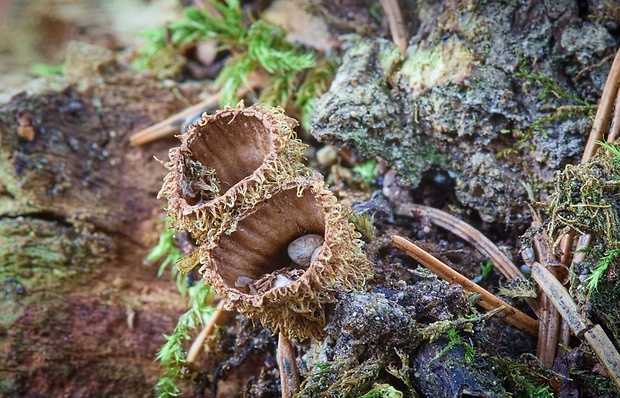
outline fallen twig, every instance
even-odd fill
[[[479,231],[463,221],[445,212],[431,207],[408,203],[397,206],[394,211],[396,215],[406,216],[410,217],[416,213],[420,213],[423,217],[428,217],[432,223],[441,227],[458,236],[473,246],[492,261],[502,275],[511,281],[517,278],[525,278],[523,274],[515,264],[490,240]]]
[[[549,299],[570,327],[574,334],[580,338],[585,338],[593,349],[609,375],[617,387],[620,389],[620,355],[607,336],[599,325],[594,325],[587,319],[580,315],[577,307],[566,290],[552,273],[539,263],[534,263],[532,270],[532,276],[543,290]]]
[[[221,92],[212,95],[208,98],[192,106],[181,111],[154,125],[148,127],[134,134],[130,138],[130,143],[134,146],[139,146],[171,135],[176,132],[180,132],[180,127],[187,118],[199,112],[201,113],[211,110],[218,105],[221,98]],[[250,92],[264,84],[259,78],[252,78],[247,80],[246,87],[240,88],[237,92],[237,97],[242,98]]]
[[[220,301],[209,321],[198,335],[190,347],[190,348],[186,357],[187,362],[191,363],[195,363],[198,358],[200,354],[204,349],[204,342],[208,336],[212,334],[216,327],[222,320],[226,314],[226,312],[223,308],[223,301]]]
[[[405,54],[407,47],[407,38],[406,29],[400,8],[397,0],[380,0],[381,4],[387,17],[392,39],[398,48],[401,54]]]
[[[294,349],[289,339],[283,334],[279,332],[277,359],[281,381],[281,388],[282,398],[292,398],[294,394],[298,392],[300,387],[300,381],[299,374],[296,362],[296,357]]]
[[[616,98],[613,116],[611,124],[610,132],[607,138],[607,142],[614,143],[618,138],[620,134],[620,87],[616,94]]]
[[[533,336],[538,336],[538,322],[524,313],[513,307],[462,275],[411,242],[401,236],[393,235],[391,239],[392,245],[401,250],[411,257],[449,283],[459,283],[466,291],[478,293],[481,297],[480,305],[487,310],[504,307],[503,311],[496,314],[501,318],[508,323]]]
[[[618,51],[615,57],[608,76],[601,98],[591,132],[582,157],[582,163],[593,157],[596,152],[598,146],[597,142],[603,140],[603,131],[607,128],[611,115],[616,96],[620,87],[620,51]]]
[[[559,337],[559,332],[562,319],[559,313],[554,306],[549,303],[549,299],[546,295],[542,295],[540,300],[541,306],[541,310],[539,316],[539,336],[537,344],[537,356],[540,361],[547,366],[552,367],[557,354],[557,349],[560,336]]]
[[[458,236],[475,247],[478,251],[487,256],[502,275],[511,281],[513,281],[519,278],[525,279],[525,277],[517,266],[489,239],[476,229],[458,218],[440,210],[431,207],[408,203],[396,207],[394,211],[396,215],[407,216],[411,216],[416,213],[420,213],[434,224],[439,226]],[[538,300],[531,298],[524,299],[535,313],[540,317],[540,306]]]
[[[601,66],[608,62],[613,56],[613,54],[610,54],[602,59],[601,61],[595,64],[591,65],[588,66],[584,68],[575,75],[575,79],[577,80],[579,79],[588,72]]]
[[[546,365],[552,367],[555,360],[558,354],[558,344],[561,338],[561,332],[562,318],[556,309],[549,301],[545,294],[543,293],[539,295],[538,309],[537,313],[539,320],[539,337],[537,345],[536,355],[539,360]],[[548,244],[549,239],[545,229],[540,229],[533,240],[533,256],[527,256],[524,250],[522,256],[524,261],[531,269],[536,261],[541,262],[548,266],[555,266],[560,265]],[[543,221],[532,208],[532,227],[539,229]],[[568,240],[572,241],[572,236],[567,235],[562,243],[567,244]],[[569,257],[563,256],[562,259],[570,261]],[[557,277],[557,272],[553,274]]]
[[[181,111],[154,125],[148,127],[134,134],[130,137],[130,141],[133,146],[138,146],[169,136],[175,132],[179,133],[180,125],[184,122],[186,118],[198,112],[205,111],[213,107],[218,105],[221,95],[220,93],[216,93],[207,99]]]

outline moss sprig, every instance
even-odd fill
[[[388,384],[375,384],[372,390],[364,394],[359,398],[403,398],[403,393],[397,390],[392,386]]]
[[[164,29],[150,30],[143,35],[149,42],[138,53],[134,65],[139,68],[155,70],[160,77],[174,77],[181,72],[183,57],[181,51],[183,47],[206,40],[215,40],[220,44],[217,51],[230,51],[230,56],[215,80],[215,85],[221,92],[221,106],[238,103],[237,91],[247,83],[252,72],[260,72],[268,77],[268,82],[259,97],[259,101],[268,105],[285,107],[291,100],[301,110],[303,127],[308,128],[308,116],[312,110],[315,99],[326,90],[338,64],[333,58],[316,61],[321,57],[315,52],[287,40],[285,32],[280,28],[260,19],[252,20],[244,15],[239,0],[226,0],[222,2],[211,1],[211,6],[203,9],[186,8],[182,19],[171,23]]]
[[[588,291],[596,291],[600,281],[603,276],[612,263],[620,258],[620,248],[616,248],[608,251],[602,256],[600,258],[593,268],[591,273],[586,279],[586,287]]]
[[[176,327],[171,335],[164,335],[166,341],[157,353],[156,358],[166,369],[155,387],[158,398],[166,398],[180,395],[180,389],[177,383],[181,379],[186,377],[190,372],[190,368],[185,357],[186,353],[185,348],[186,343],[191,337],[190,333],[201,325],[205,325],[216,310],[210,305],[213,297],[212,288],[201,282],[189,286],[187,276],[179,271],[175,265],[183,256],[174,241],[175,230],[171,226],[171,221],[166,217],[164,229],[158,240],[158,244],[150,251],[145,259],[145,263],[152,263],[163,259],[158,271],[160,277],[168,266],[171,266],[171,274],[175,280],[177,288],[183,296],[189,295],[189,309],[179,317]]]
[[[212,289],[203,283],[198,283],[188,289],[190,299],[189,304],[189,308],[185,313],[181,315],[175,328],[171,335],[164,335],[166,342],[157,353],[156,360],[166,368],[162,376],[154,388],[158,398],[166,398],[180,395],[180,389],[177,383],[180,380],[187,377],[191,372],[191,368],[186,359],[186,349],[185,344],[190,338],[190,332],[207,323],[216,310],[210,305],[213,297]]]
[[[515,76],[524,80],[529,85],[537,85],[540,89],[538,93],[537,98],[542,101],[548,98],[549,94],[553,94],[554,96],[574,103],[581,106],[591,109],[595,109],[596,105],[592,104],[569,91],[551,77],[543,72],[534,70],[534,65],[530,65],[528,59],[522,58],[519,63]]]
[[[475,283],[479,283],[487,278],[491,275],[492,275],[494,267],[494,263],[492,261],[488,260],[485,262],[480,264],[479,268],[481,273],[471,280]]]
[[[551,198],[549,209],[551,216],[548,229],[556,247],[563,235],[573,230],[581,234],[591,234],[597,250],[590,250],[585,253],[585,262],[590,269],[585,285],[588,297],[592,291],[597,289],[599,282],[611,265],[617,264],[620,257],[620,230],[618,226],[620,222],[620,149],[618,144],[599,143],[602,148],[591,160],[584,164],[578,165],[569,165],[556,177],[554,193]],[[606,156],[606,151],[611,153],[612,157]]]
[[[375,170],[377,165],[377,162],[375,158],[371,158],[353,167],[352,170],[355,174],[356,173],[361,176],[365,183],[369,185],[373,184],[376,178],[376,174]]]
[[[515,360],[496,357],[489,357],[496,363],[497,367],[498,377],[503,378],[504,384],[508,390],[512,390],[515,397],[520,398],[553,398],[554,395],[550,388],[550,381],[557,380],[563,376],[554,372],[541,363],[537,358],[530,354],[523,354],[519,359]]]
[[[510,134],[516,140],[510,147],[500,151],[495,155],[499,158],[506,158],[526,150],[531,151],[535,149],[533,139],[536,135],[547,139],[548,135],[544,126],[557,121],[569,119],[576,119],[585,116],[593,118],[597,106],[580,97],[555,80],[549,75],[543,72],[535,70],[535,66],[523,57],[519,63],[515,76],[523,81],[522,87],[524,91],[536,93],[539,116],[528,125],[521,129],[502,130],[501,134]]]
[[[158,270],[158,277],[161,277],[168,266],[176,264],[182,257],[181,251],[177,247],[174,241],[175,230],[172,228],[170,220],[167,217],[164,221],[164,229],[159,238],[156,246],[152,248],[145,258],[145,263],[150,264],[163,259]],[[188,286],[187,277],[179,272],[176,266],[171,266],[171,275],[175,280],[178,291],[184,296],[187,294]]]
[[[438,355],[435,359],[437,359],[444,355],[454,348],[462,346],[464,350],[464,358],[467,363],[473,363],[476,353],[474,349],[471,344],[465,342],[456,329],[451,329],[448,333],[448,343]]]

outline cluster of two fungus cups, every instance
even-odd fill
[[[200,247],[180,262],[182,272],[200,263],[200,272],[223,300],[224,309],[237,311],[290,338],[321,338],[326,323],[325,304],[333,302],[338,291],[359,290],[372,275],[371,266],[362,249],[358,234],[349,220],[350,210],[336,200],[323,181],[302,163],[304,145],[296,136],[294,129],[298,123],[285,115],[282,109],[257,105],[246,107],[241,103],[234,108],[228,107],[211,115],[205,114],[198,123],[189,127],[188,133],[180,137],[181,145],[170,150],[170,160],[164,164],[168,169],[160,195],[168,199],[168,213],[176,230],[189,232]]]

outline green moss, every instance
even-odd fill
[[[608,146],[600,151],[587,163],[579,165],[569,165],[556,177],[555,190],[550,202],[549,209],[551,215],[548,231],[556,246],[563,235],[573,230],[581,234],[590,234],[592,238],[591,246],[588,251],[583,253],[586,270],[571,268],[572,285],[570,290],[580,303],[584,303],[590,295],[596,294],[597,286],[612,269],[617,270],[620,264],[620,230],[618,226],[620,222],[620,161],[615,157],[606,156],[606,149],[612,149],[612,153],[617,150],[618,145]],[[587,273],[584,281],[583,270]]]
[[[111,240],[104,235],[96,232],[78,231],[74,227],[58,222],[26,217],[0,219],[0,274],[4,278],[14,278],[24,285],[26,289],[55,285],[70,277],[79,279],[93,267],[105,260],[106,256],[113,256]]]
[[[448,333],[448,343],[439,355],[440,356],[445,355],[445,353],[454,348],[459,346],[463,348],[464,352],[464,357],[465,361],[469,363],[473,363],[475,355],[476,355],[475,351],[471,345],[463,340],[456,329],[451,329]]]
[[[583,116],[593,119],[597,106],[577,96],[574,92],[557,81],[547,74],[537,70],[527,59],[522,58],[515,73],[516,80],[521,83],[521,88],[528,96],[537,98],[536,105],[539,115],[527,125],[509,130],[502,130],[501,134],[510,134],[515,141],[512,146],[497,153],[497,157],[506,157],[510,155],[535,150],[533,137],[537,136],[547,138],[546,126],[551,126],[563,120],[577,120]]]
[[[579,97],[572,91],[547,74],[535,69],[535,65],[531,64],[527,59],[522,58],[514,74],[526,95],[537,99],[536,105],[539,115],[527,125],[523,125],[518,128],[500,131],[504,134],[510,134],[515,141],[509,148],[499,151],[496,157],[507,157],[511,155],[535,150],[534,139],[535,135],[547,139],[546,127],[555,125],[564,120],[568,121],[577,120],[585,116],[592,119],[596,110],[596,106]]]
[[[212,290],[201,281],[189,287],[186,274],[181,272],[176,265],[181,259],[181,253],[174,241],[175,232],[171,225],[171,220],[166,217],[164,228],[156,246],[150,251],[145,260],[148,264],[163,259],[158,272],[158,276],[162,275],[166,267],[171,266],[171,273],[176,281],[177,288],[183,296],[189,293],[189,309],[179,317],[176,327],[171,335],[164,335],[166,342],[159,350],[156,358],[165,368],[164,372],[154,388],[158,398],[174,397],[180,394],[178,383],[180,379],[185,377],[189,367],[186,359],[187,341],[190,337],[190,333],[202,325],[206,324],[215,311],[211,304],[213,296]]]
[[[367,393],[358,398],[403,398],[403,393],[397,390],[392,386],[388,384],[378,384],[373,386],[373,389]]]
[[[515,76],[524,80],[524,89],[537,87],[537,98],[542,101],[548,99],[552,94],[554,98],[585,107],[591,110],[595,110],[596,106],[579,97],[560,84],[547,74],[534,69],[534,65],[524,58],[522,58],[519,63]]]
[[[375,237],[374,217],[367,212],[362,213],[352,212],[349,217],[349,221],[353,224],[356,230],[361,234],[363,239],[367,242],[374,241]]]
[[[617,305],[620,301],[620,281],[616,278],[612,279],[606,278],[602,278],[598,284],[596,290],[592,291],[589,301],[592,306],[592,310],[596,317],[606,326],[606,330],[610,331],[616,345],[620,345],[620,306]],[[618,269],[620,264],[616,258],[615,269]]]
[[[166,398],[176,396],[180,394],[180,389],[177,385],[180,379],[187,377],[191,367],[186,358],[187,348],[187,342],[190,338],[190,333],[202,325],[206,325],[215,312],[215,308],[211,306],[213,295],[212,289],[201,281],[188,289],[190,298],[189,309],[183,314],[180,317],[172,335],[164,335],[166,342],[158,351],[156,358],[165,368],[164,372],[155,386],[155,391],[158,398]]]
[[[8,397],[19,396],[23,394],[23,392],[21,392],[19,388],[13,381],[8,378],[2,378],[0,381],[0,395],[4,397]]]
[[[240,88],[247,84],[252,72],[258,71],[269,77],[269,81],[259,96],[258,102],[274,106],[286,107],[291,100],[301,109],[303,127],[308,127],[308,116],[312,109],[315,99],[325,91],[337,64],[333,59],[321,57],[314,52],[287,40],[285,32],[279,27],[272,25],[260,18],[247,18],[239,0],[227,0],[223,2],[212,1],[211,7],[200,9],[190,7],[185,9],[185,17],[169,24],[166,29],[157,29],[144,33],[149,43],[141,49],[134,63],[135,67],[154,70],[161,77],[175,77],[181,73],[184,61],[180,51],[185,46],[207,40],[216,40],[220,45],[217,51],[228,51],[236,55],[230,56],[214,82],[220,90],[222,95],[220,102],[222,106],[238,103],[237,93]]]
[[[376,177],[375,170],[377,163],[376,159],[373,158],[365,161],[353,167],[352,170],[355,174],[356,173],[361,176],[366,183],[370,185],[374,182]]]
[[[495,357],[491,358],[497,365],[497,373],[499,377],[503,378],[504,384],[508,391],[512,391],[514,397],[525,398],[551,398],[554,396],[549,387],[551,381],[558,380],[561,376],[545,366],[532,355],[526,354],[516,360],[499,358]]]
[[[62,291],[67,290],[89,277],[91,269],[114,255],[114,246],[111,240],[103,234],[77,230],[72,226],[52,221],[26,217],[0,218],[0,294],[2,299],[0,307],[0,327],[8,327],[23,314],[23,307],[27,304],[30,290],[55,287]]]
[[[434,343],[423,346],[416,358],[415,369],[417,377],[416,384],[422,396],[445,397],[458,395],[457,391],[466,386],[483,396],[498,397],[508,396],[507,390],[503,388],[488,357],[477,356],[475,361],[468,361],[465,347],[460,344],[446,350],[450,345],[445,339],[441,339]]]
[[[339,397],[356,397],[368,391],[373,382],[378,377],[379,371],[386,365],[382,363],[369,361],[354,367],[348,368],[347,364],[336,361],[331,363],[329,368],[325,368],[318,371],[313,371],[305,381],[300,392],[300,396],[312,391],[325,391],[327,395],[334,394]],[[342,367],[347,365],[347,369]]]
[[[620,257],[620,248],[616,248],[605,252],[599,259],[592,269],[592,273],[586,278],[587,286],[588,291],[596,291],[601,280],[603,276],[608,269],[613,263],[618,264],[618,260]]]
[[[35,74],[40,76],[44,76],[44,77],[48,76],[63,75],[65,66],[64,62],[57,64],[43,64],[41,63],[35,64],[30,67],[30,71]]]
[[[175,231],[172,227],[172,221],[167,217],[164,222],[164,228],[156,246],[152,248],[145,258],[145,262],[149,264],[161,260],[161,263],[158,272],[158,276],[160,278],[167,266],[171,266],[171,276],[175,279],[178,291],[184,296],[187,294],[188,286],[187,278],[182,272],[181,273],[176,265],[181,258],[182,257],[181,252],[174,242]]]
[[[578,385],[582,386],[583,390],[589,392],[590,396],[600,398],[618,398],[618,389],[610,378],[591,371],[573,368],[568,371],[571,377],[578,380]]]

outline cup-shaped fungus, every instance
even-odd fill
[[[321,337],[326,322],[324,304],[334,301],[336,292],[361,288],[372,275],[371,266],[362,250],[359,235],[348,221],[349,211],[338,202],[321,180],[299,179],[282,187],[270,197],[256,204],[250,213],[237,222],[235,232],[216,236],[216,245],[201,251],[202,272],[206,280],[218,293],[224,301],[226,309],[235,309],[245,315],[257,320],[275,332],[281,332],[293,338]]]
[[[168,198],[168,212],[175,228],[189,232],[200,245],[209,245],[217,235],[233,230],[236,223],[263,198],[268,197],[284,183],[300,175],[309,175],[310,171],[300,161],[306,145],[296,138],[294,130],[298,123],[284,114],[282,109],[259,105],[245,107],[242,102],[233,108],[228,107],[211,115],[204,114],[199,122],[188,127],[188,133],[179,137],[182,145],[169,151],[170,160],[164,164],[169,171],[158,196]]]

